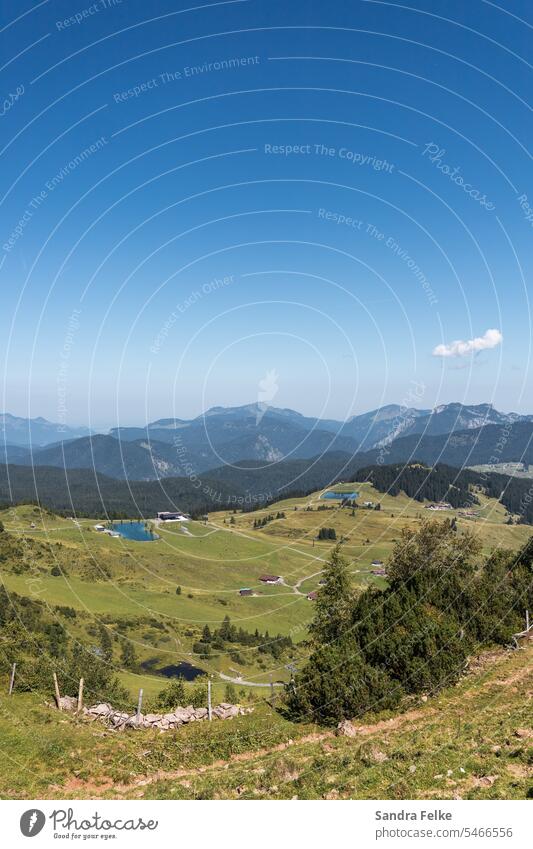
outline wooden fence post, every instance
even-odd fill
[[[60,694],[57,676],[56,672],[54,670],[53,675],[54,684],[55,692],[55,696],[58,708],[61,712],[62,708]]]
[[[138,701],[136,715],[136,721],[137,727],[140,723],[140,717],[142,705],[143,697],[143,690],[142,687],[139,691]]]
[[[210,722],[212,719],[212,714],[211,693],[211,679],[208,679],[208,718]]]
[[[79,683],[78,699],[77,706],[77,711],[79,714],[82,710],[83,706],[83,697],[84,681],[83,677],[81,677]]]
[[[14,685],[16,667],[16,663],[15,661],[12,665],[12,669],[10,678],[9,691],[9,695],[11,695],[13,691]]]

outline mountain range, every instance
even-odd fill
[[[530,444],[533,431],[533,416],[499,412],[491,404],[471,405],[452,403],[427,410],[390,405],[341,421],[308,417],[292,410],[254,404],[237,407],[214,407],[194,419],[160,419],[145,426],[116,428],[105,434],[91,434],[88,428],[67,428],[41,419],[22,419],[6,414],[0,416],[3,432],[0,463],[79,469],[88,468],[111,478],[142,481],[191,476],[215,471],[215,477],[265,477],[264,472],[285,463],[296,462],[301,473],[300,461],[306,461],[309,468],[317,462],[316,458],[329,458],[331,467],[348,468],[365,464],[401,462],[415,458],[428,463],[441,462],[460,466],[492,462],[498,444],[498,461],[533,461]]]
[[[38,448],[62,440],[79,438],[91,434],[91,430],[87,427],[70,427],[63,424],[53,423],[41,417],[33,418],[18,417],[4,412],[0,417],[0,441],[9,445],[26,447],[33,446]]]

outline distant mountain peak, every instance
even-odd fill
[[[229,406],[215,406],[210,408],[196,418],[208,417],[215,415],[230,415],[247,414],[255,416],[259,413],[269,412],[277,415],[298,418],[305,418],[302,414],[289,408],[281,408],[272,406],[263,402],[258,401],[247,404],[233,407]]]
[[[0,433],[4,442],[23,447],[33,446],[38,447],[48,445],[59,441],[76,439],[90,434],[91,430],[87,427],[82,426],[78,427],[52,422],[40,416],[35,418],[26,418],[3,412],[0,416]]]

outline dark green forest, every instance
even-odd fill
[[[457,681],[464,671],[469,654],[482,647],[511,644],[513,635],[524,628],[524,610],[533,604],[532,584],[533,539],[518,553],[499,550],[480,562],[480,544],[472,534],[456,532],[451,521],[439,522],[425,521],[419,531],[404,530],[387,564],[389,586],[381,591],[371,587],[359,595],[352,592],[347,563],[337,545],[324,572],[324,583],[318,592],[315,616],[309,628],[309,659],[286,691],[286,708],[292,717],[326,724],[396,707],[405,697],[415,694],[432,694]]]
[[[368,480],[380,491],[395,495],[402,492],[417,500],[449,501],[453,507],[465,507],[476,503],[476,488],[484,491],[487,496],[498,499],[521,522],[533,525],[533,483],[530,479],[493,473],[482,473],[441,464],[430,467],[419,461],[382,465],[346,466],[346,454],[326,454],[309,469],[309,460],[284,461],[265,468],[258,463],[256,468],[235,466],[212,470],[208,476],[195,478],[171,477],[156,481],[122,481],[85,469],[66,470],[53,467],[0,466],[0,508],[23,503],[39,504],[61,515],[76,515],[80,517],[149,518],[160,510],[183,509],[195,518],[211,511],[232,508],[248,512],[274,503],[281,498],[304,496],[318,489],[343,481]],[[297,489],[291,482],[298,479]]]

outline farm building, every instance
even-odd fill
[[[312,591],[307,594],[307,599],[313,601],[315,601],[317,597],[317,591]]]
[[[262,583],[269,584],[276,584],[280,583],[282,579],[281,578],[280,576],[266,575],[261,575],[259,579]]]
[[[180,511],[172,512],[174,511],[161,511],[157,513],[157,518],[161,521],[188,521],[188,517]]]
[[[253,590],[249,588],[243,588],[239,590],[239,595],[242,596],[253,596],[254,594]]]
[[[429,505],[424,509],[435,511],[440,511],[453,510],[452,505],[447,502],[436,502],[438,503],[433,503]]]

